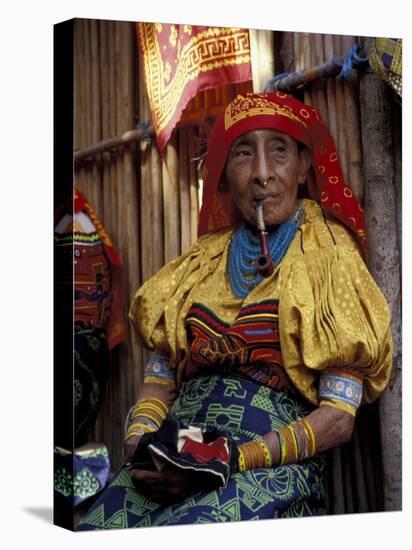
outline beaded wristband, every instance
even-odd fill
[[[244,472],[246,469],[245,460],[241,447],[239,447],[238,467],[239,471],[240,472]]]
[[[296,435],[295,433],[292,425],[289,425],[287,429],[289,430],[291,437],[293,448],[295,462],[297,462],[299,460],[299,456],[297,440]]]
[[[299,459],[305,459],[309,457],[308,447],[308,443],[304,425],[300,422],[293,422],[292,424],[298,445],[298,451]]]
[[[155,404],[163,409],[167,409],[167,408],[166,404],[162,400],[155,397],[148,397],[138,401],[135,406],[134,408],[138,408],[140,405],[147,404]]]
[[[152,410],[156,412],[161,416],[166,416],[168,412],[168,408],[166,404],[159,399],[155,398],[147,398],[138,402],[135,406],[132,411],[132,418],[142,415],[142,410],[148,408],[146,409]]]
[[[263,440],[259,440],[259,442],[263,450],[263,451],[265,458],[265,465],[268,469],[269,468],[272,466],[272,456],[269,448],[266,442],[262,439]]]
[[[239,445],[239,452],[238,465],[240,473],[250,469],[271,467],[272,463],[271,453],[266,443],[263,439],[258,439]]]
[[[315,435],[311,426],[307,419],[300,419],[296,422],[293,422],[289,425],[275,432],[278,440],[279,448],[279,465],[295,463],[302,459],[312,457],[316,451],[316,446]],[[267,468],[272,466],[273,462],[273,458],[269,447],[264,439],[261,438],[242,444],[238,447],[239,451],[238,466],[240,472],[256,468]]]
[[[316,451],[316,446],[315,435],[311,426],[307,419],[299,419],[299,421],[293,422],[289,425],[275,432],[277,436],[279,445],[279,464],[281,465],[295,463],[303,459],[309,458],[315,455]]]
[[[298,458],[298,459],[302,458],[302,443],[300,439],[300,432],[297,428],[297,425],[295,421],[290,424],[290,428],[293,432],[294,439],[296,444],[296,454]]]
[[[166,404],[162,401],[156,398],[147,398],[138,402],[132,410],[131,416],[132,420],[138,417],[144,417],[149,419],[159,428],[166,417],[168,413],[168,408]]]
[[[136,422],[131,424],[126,433],[125,440],[126,440],[131,437],[137,435],[142,435],[145,433],[154,432],[157,428],[148,424],[145,424],[140,422]]]
[[[244,459],[245,466],[245,470],[249,470],[255,466],[255,462],[258,460],[259,456],[255,451],[260,449],[259,445],[255,443],[257,442],[252,441],[251,442],[245,443],[242,447],[242,451]]]
[[[308,442],[310,442],[310,451],[308,445],[308,453],[309,457],[311,457],[315,455],[316,451],[316,445],[315,436],[312,428],[308,420],[302,417],[301,422],[304,427]]]
[[[292,426],[288,426],[283,428],[278,432],[280,436],[282,448],[281,451],[281,465],[286,464],[298,462],[299,458],[297,448],[296,438]]]
[[[284,434],[280,432],[282,431],[278,431],[277,433],[279,441],[280,451],[280,465],[282,465],[285,463],[286,453],[286,444],[283,435]]]
[[[279,455],[277,464],[281,464],[282,458],[282,444],[281,437],[278,431],[277,431],[275,432],[274,432],[276,436],[278,441]]]

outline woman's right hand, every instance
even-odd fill
[[[200,491],[205,490],[209,488],[209,481],[205,486],[205,481],[192,471],[178,469],[172,466],[168,466],[161,471],[151,470],[143,470],[136,468],[130,469],[130,475],[136,490],[154,502],[165,505],[181,502]]]

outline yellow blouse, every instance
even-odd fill
[[[227,257],[233,229],[203,236],[185,253],[165,266],[139,289],[133,299],[129,316],[142,343],[150,349],[170,356],[170,364],[176,366],[179,384],[188,351],[185,320],[188,311],[193,303],[202,303],[227,323],[233,323],[242,306],[271,298],[279,300],[279,333],[284,367],[291,380],[300,393],[315,405],[319,405],[318,388],[319,373],[328,367],[341,368],[352,371],[363,378],[363,402],[372,402],[382,393],[388,382],[392,364],[392,345],[389,308],[384,297],[362,260],[356,243],[345,227],[332,218],[327,217],[315,201],[303,200],[304,220],[281,263],[270,276],[254,288],[244,300],[233,296],[226,273]]]

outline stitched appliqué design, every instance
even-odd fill
[[[284,371],[279,339],[278,318],[278,302],[274,300],[267,300],[256,304],[252,304],[241,308],[239,314],[234,323],[230,325],[220,319],[206,307],[197,303],[191,307],[186,318],[186,326],[190,348],[190,354],[185,369],[185,378],[191,378],[200,372],[207,372],[213,369],[220,369],[226,372],[235,371],[249,377],[262,384],[273,388],[293,390],[292,384]]]

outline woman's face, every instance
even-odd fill
[[[224,174],[230,192],[237,207],[248,222],[256,225],[256,204],[258,200],[263,200],[264,221],[266,226],[277,225],[295,214],[297,206],[298,185],[305,183],[310,164],[310,154],[306,148],[299,152],[297,142],[286,134],[279,131],[268,129],[260,129],[251,131],[240,136],[233,143],[229,152]]]

